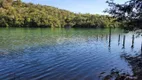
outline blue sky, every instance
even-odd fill
[[[108,6],[105,2],[107,1],[105,0],[22,0],[23,2],[27,2],[27,3],[31,2],[37,4],[47,5],[56,7],[62,9],[68,10],[76,13],[84,13],[99,14],[104,14],[103,11],[104,9],[108,8]],[[115,2],[120,3],[124,3],[125,1],[129,1],[127,0],[115,0]]]

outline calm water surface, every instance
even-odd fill
[[[0,80],[102,80],[99,77],[102,72],[105,72],[106,76],[112,69],[116,69],[121,70],[126,73],[133,74],[131,68],[131,67],[125,59],[121,57],[122,54],[127,53],[133,55],[139,52],[140,52],[142,37],[137,35],[135,32],[124,33],[124,31],[120,29],[111,29],[111,33],[109,29],[66,29],[42,29],[38,28],[34,29],[14,28],[10,29],[1,28],[0,31]],[[134,43],[132,43],[132,37],[134,34]]]

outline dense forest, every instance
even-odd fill
[[[115,18],[113,18],[107,15],[87,14],[75,13],[65,10],[60,9],[53,7],[45,5],[34,4],[30,3],[25,3],[20,0],[0,0],[0,27],[63,27],[70,26],[76,28],[97,28],[109,27],[111,26],[116,27],[120,25],[121,24],[117,22],[113,22],[115,21]]]

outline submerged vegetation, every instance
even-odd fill
[[[21,2],[21,0],[0,0],[0,27],[62,27],[69,26],[77,28],[79,27],[84,28],[93,28],[102,27],[100,28],[112,26],[116,27],[120,24],[117,22],[112,22],[116,19],[106,15],[101,15],[85,14],[69,12],[70,11],[59,9],[54,7],[42,5],[37,4],[27,3]]]

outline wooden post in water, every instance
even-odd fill
[[[111,47],[111,28],[110,26],[109,33],[109,47]]]
[[[134,48],[134,34],[132,37],[132,44],[131,48]]]
[[[109,29],[109,47],[108,45],[109,48],[109,52],[111,49],[111,26]]]
[[[142,41],[141,43],[141,55],[142,53]]]
[[[125,49],[125,38],[126,38],[124,34],[123,41],[123,49]]]
[[[118,42],[118,47],[120,44],[120,35],[119,33]]]

